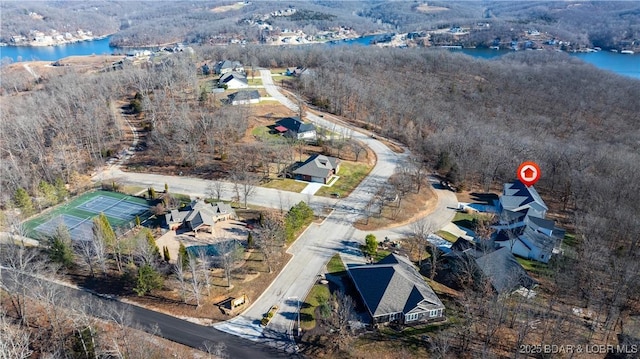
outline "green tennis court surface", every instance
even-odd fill
[[[139,216],[142,221],[150,216],[148,210],[150,206],[147,200],[118,193],[105,191],[97,191],[86,193],[66,203],[57,206],[46,213],[24,223],[28,235],[36,239],[43,239],[53,234],[58,226],[62,224],[66,225],[69,230],[73,240],[91,240],[93,220],[99,213],[104,213],[114,229],[118,227],[125,227],[133,224],[135,217]]]

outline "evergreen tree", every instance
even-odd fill
[[[182,265],[183,268],[187,268],[189,263],[189,255],[187,250],[183,243],[180,243],[178,255],[178,260]]]
[[[93,229],[94,235],[99,237],[101,239],[111,248],[115,245],[116,239],[116,235],[105,214],[101,212],[97,217],[93,219]]]
[[[156,199],[157,197],[157,195],[155,189],[153,187],[149,187],[147,191],[148,191],[148,195],[149,199]]]
[[[141,220],[139,216],[137,215],[136,214],[135,221],[135,225],[139,227],[141,224]]]
[[[66,268],[72,268],[74,261],[74,252],[72,246],[72,240],[68,229],[66,225],[61,225],[56,228],[56,230],[50,241],[49,256],[52,261],[60,264]]]
[[[138,296],[142,296],[148,293],[152,290],[162,288],[163,284],[163,280],[159,273],[151,266],[149,264],[145,264],[139,268],[138,271],[136,286],[134,290]]]
[[[68,197],[69,193],[66,187],[66,185],[62,178],[57,178],[54,182],[55,192],[56,190],[57,201],[58,203],[63,201]]]
[[[58,201],[58,199],[55,187],[51,184],[43,180],[38,184],[38,191],[40,195],[44,198],[44,206],[50,206],[56,204]]]
[[[157,259],[160,259],[160,252],[155,240],[155,239],[151,230],[147,229],[146,234],[146,239],[151,248],[153,248],[153,252]]]
[[[18,188],[15,193],[14,198],[15,205],[21,210],[23,216],[28,217],[34,213],[34,208],[32,200],[27,191],[23,188]]]
[[[170,260],[170,254],[167,246],[163,246],[163,254],[165,262],[169,262]]]

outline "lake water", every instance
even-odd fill
[[[583,53],[569,53],[570,56],[576,57],[601,69],[610,71],[625,76],[640,79],[640,54],[636,54],[632,55],[615,53],[606,51]],[[478,58],[489,59],[501,56],[513,52],[506,50],[496,50],[480,48],[475,49],[471,48],[466,48],[462,49],[449,49],[449,51],[458,51],[470,56]],[[382,38],[379,35],[371,35],[353,39],[329,42],[331,46],[355,45],[368,46],[373,40]]]
[[[109,37],[91,41],[85,41],[55,46],[34,47],[28,46],[8,46],[0,47],[0,60],[9,57],[13,61],[56,61],[62,58],[70,56],[101,55],[117,52],[122,52],[122,50],[109,46]]]
[[[99,55],[125,52],[125,50],[109,46],[109,37],[102,39],[55,46],[39,47],[20,47],[10,46],[0,47],[0,59],[8,57],[13,61],[29,61],[34,60],[55,61],[68,56]],[[610,71],[629,77],[640,79],[640,54],[630,55],[602,51],[591,53],[570,53],[570,55],[578,58],[599,68]],[[511,51],[484,49],[462,49],[450,51],[460,51],[473,57],[489,59],[503,55]],[[357,45],[368,46],[374,40],[384,38],[385,35],[370,35],[359,38],[329,42],[330,46]]]

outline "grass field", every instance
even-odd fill
[[[59,205],[32,219],[23,223],[28,236],[38,239],[42,235],[35,229],[40,225],[54,218],[65,215],[72,216],[81,219],[92,219],[99,214],[90,211],[84,210],[78,207],[87,202],[101,196],[114,198],[118,200],[124,200],[123,202],[135,203],[146,207],[150,206],[149,202],[144,198],[134,197],[119,193],[106,191],[92,191],[79,196],[65,203]],[[107,218],[113,227],[118,227],[126,225],[134,220],[134,216],[128,219],[115,218],[107,216]],[[141,216],[141,220],[146,219],[151,213],[146,212]]]
[[[324,285],[317,284],[312,287],[305,301],[301,306],[300,313],[301,328],[304,330],[309,330],[315,328],[316,325],[315,310],[320,303],[320,297],[325,301],[329,300],[330,293],[328,287]]]
[[[261,187],[277,189],[293,192],[300,193],[309,183],[297,181],[292,179],[273,179],[268,182],[261,185]]]
[[[342,197],[348,196],[367,175],[373,167],[372,165],[347,161],[342,161],[340,167],[338,175],[340,178],[330,187],[322,187],[316,194],[316,195],[328,197],[335,193]]]

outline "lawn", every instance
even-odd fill
[[[344,272],[346,269],[338,253],[336,253],[329,261],[327,264],[327,272],[330,273],[335,273]]]
[[[490,214],[472,213],[460,212],[456,212],[454,218],[452,222],[457,225],[471,230],[475,230],[474,220],[479,219],[491,216]]]
[[[262,86],[262,80],[260,76],[257,76],[253,78],[253,79],[249,77],[247,79],[248,85],[253,86]]]
[[[330,294],[328,287],[325,285],[315,284],[311,289],[304,303],[302,303],[300,311],[300,316],[301,328],[304,330],[310,330],[316,327],[316,323],[315,314],[315,310],[320,304],[319,298],[323,298],[323,300],[328,301]]]
[[[435,233],[435,234],[444,239],[452,243],[454,243],[457,241],[458,237],[451,233],[446,231],[441,230]]]
[[[392,252],[390,251],[384,250],[380,250],[380,249],[374,254],[373,259],[374,262],[377,262],[389,255]]]
[[[293,192],[300,193],[309,183],[297,181],[292,179],[273,179],[266,183],[261,185],[261,187],[277,189]]]
[[[348,161],[342,161],[340,167],[338,175],[340,178],[330,187],[322,187],[315,195],[328,197],[335,196],[332,194],[337,194],[341,197],[345,197],[349,195],[366,176],[374,166],[367,164]]]
[[[539,262],[518,257],[516,259],[522,266],[526,270],[537,276],[545,277],[549,277],[552,273],[552,271],[547,264]]]

